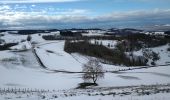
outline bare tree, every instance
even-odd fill
[[[104,76],[104,74],[102,66],[100,65],[98,60],[94,59],[93,59],[89,61],[85,64],[84,64],[83,68],[83,72],[85,72],[83,75],[83,79],[86,80],[91,80],[92,78],[93,83],[97,83],[96,82],[99,78],[103,78]]]

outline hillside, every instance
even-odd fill
[[[14,42],[20,42],[16,45],[7,50],[0,51],[0,76],[2,76],[0,82],[0,99],[8,98],[20,100],[24,99],[25,100],[30,99],[34,100],[41,99],[45,96],[46,99],[54,98],[67,99],[73,99],[73,100],[81,98],[88,99],[112,99],[113,92],[119,100],[120,96],[124,100],[127,98],[147,99],[149,100],[155,98],[161,99],[163,97],[168,100],[169,96],[169,90],[162,90],[166,93],[159,92],[154,94],[151,93],[155,90],[149,89],[149,96],[138,96],[138,93],[132,91],[136,86],[140,87],[144,85],[149,88],[153,85],[159,90],[161,91],[161,88],[166,89],[170,89],[169,82],[170,84],[170,73],[169,75],[170,66],[169,64],[170,52],[166,49],[170,47],[168,44],[162,46],[151,48],[155,52],[159,53],[160,59],[156,61],[156,66],[132,66],[128,67],[123,65],[115,65],[105,64],[101,62],[100,63],[103,67],[105,74],[103,79],[98,80],[98,86],[94,87],[87,87],[90,88],[86,90],[76,89],[78,87],[79,83],[83,83],[85,81],[81,78],[82,76],[82,66],[86,63],[92,58],[97,59],[97,58],[77,53],[68,53],[64,51],[64,46],[65,40],[59,40],[49,41],[42,39],[42,37],[37,34],[30,35],[32,37],[31,41],[27,41],[27,36],[23,35],[11,34],[5,33],[2,39],[9,43]],[[114,49],[115,44],[116,46],[117,41],[105,40],[97,40],[103,43],[103,45],[107,47],[108,42],[113,46],[109,49]],[[142,50],[137,50],[139,51],[134,52],[134,55],[142,55]],[[122,97],[123,91],[129,91],[130,94],[124,95]],[[23,93],[19,92],[27,90],[28,92]],[[91,43],[94,44],[94,40],[91,40]],[[120,90],[116,87],[123,88]],[[93,93],[88,91],[95,91]],[[103,89],[100,92],[99,89]],[[18,91],[15,95],[15,91]],[[114,88],[110,90],[109,88]],[[32,94],[30,95],[31,90]],[[95,95],[91,96],[88,95]],[[111,95],[105,95],[110,94]]]

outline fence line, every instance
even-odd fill
[[[32,92],[38,93],[42,93],[51,92],[51,91],[47,89],[48,90],[44,89],[40,89],[34,88],[35,89],[31,88],[18,88],[14,87],[16,88],[0,88],[0,93],[34,93]],[[54,91],[54,90],[53,89],[53,91]]]

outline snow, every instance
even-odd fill
[[[61,70],[72,71],[79,71],[83,70],[81,68],[82,64],[86,63],[92,57],[82,55],[77,53],[69,54],[63,51],[64,41],[59,41],[61,42],[47,44],[47,45],[40,46],[37,50],[38,53],[43,62],[51,69]],[[167,77],[169,74],[165,72],[159,73],[160,70],[165,70],[169,71],[170,69],[170,67],[168,66],[160,66],[162,67],[158,67],[158,68],[153,74],[152,70],[156,69],[154,68],[150,68],[146,69],[141,70],[141,72],[133,72],[135,73],[128,71],[125,73],[106,73],[104,79],[99,80],[99,86],[107,87],[108,86],[125,86],[147,84],[165,83],[169,83],[170,82],[169,77]],[[102,64],[103,67],[105,71],[117,71],[123,69],[129,69],[138,68],[136,67],[129,67],[112,65]],[[46,52],[46,50],[49,50],[55,52],[55,54]],[[70,69],[70,65],[71,65],[75,66],[75,70],[73,66]],[[148,73],[144,71],[146,70],[146,71],[149,69]],[[54,60],[55,58],[55,62]],[[134,71],[136,71],[135,69]],[[56,67],[53,67],[54,66]]]
[[[2,75],[6,77],[2,78],[1,77],[0,83],[0,87],[7,88],[21,88],[44,89],[51,89],[49,90],[58,89],[66,89],[73,88],[77,87],[77,85],[80,81],[81,80],[77,78],[77,75],[73,75],[71,76],[67,74],[59,74],[47,72],[40,69],[35,70],[31,69],[27,69],[22,67],[23,66],[19,66],[15,69],[8,69],[2,66],[0,66],[1,74]]]
[[[44,70],[35,62],[34,61],[37,59],[31,57],[33,62],[30,62],[29,62],[27,66],[25,65],[24,67],[22,64],[10,66],[14,68],[10,68],[5,65],[0,65],[0,75],[6,77],[1,77],[0,83],[0,87],[6,88],[10,88],[14,87],[19,88],[30,88],[47,89],[62,89],[75,88],[80,81],[82,79],[78,78],[78,74],[70,75],[68,74],[56,73],[49,71]],[[27,56],[31,56],[31,53],[28,53]],[[9,61],[8,63],[10,63]]]
[[[26,40],[28,35],[22,35],[14,34],[10,34],[7,32],[3,32],[1,33],[5,35],[0,38],[3,39],[4,39],[6,43],[9,43],[14,42],[15,43],[23,41],[21,40]],[[42,34],[44,35],[46,33],[41,33],[37,34],[35,34],[29,35],[32,37],[31,42],[40,43],[45,42],[45,41],[42,37]],[[40,36],[39,34],[40,34],[41,34]]]
[[[7,32],[3,33],[6,34],[0,38],[3,39],[4,39],[6,43],[16,43],[21,41],[22,40],[26,40],[27,39],[27,35],[20,35],[14,34],[10,34]]]
[[[82,82],[82,79],[81,79],[79,74],[72,74],[55,73],[51,71],[48,71],[44,69],[40,66],[39,65],[31,50],[28,51],[22,52],[0,51],[0,76],[4,76],[5,77],[1,77],[0,84],[0,88],[21,88],[44,89],[51,89],[49,90],[58,89],[68,89],[77,87],[78,84]],[[8,61],[8,59],[10,59],[13,58],[18,59],[15,61]],[[24,59],[24,63],[21,62],[21,59]],[[6,59],[7,61],[3,60]]]
[[[42,43],[47,41],[43,39],[42,36],[43,35],[45,35],[45,33],[40,33],[38,34],[32,34],[31,37],[31,39],[32,37],[31,42],[39,44],[37,43]],[[47,34],[47,33],[46,32],[46,34]],[[41,35],[40,36],[40,34],[41,34]]]
[[[111,86],[126,86],[137,85],[141,85],[148,84],[146,85],[153,84],[161,84],[159,83],[163,84],[170,83],[170,76],[169,72],[170,70],[170,66],[159,66],[161,67],[156,67],[140,69],[130,70],[125,72],[115,73],[109,73],[105,74],[105,78],[98,81],[99,85],[100,86],[104,87]]]
[[[42,67],[38,65],[34,56],[31,52],[31,51],[22,52],[14,53],[16,52],[4,51],[0,51],[1,59],[17,57],[19,59],[22,57],[24,57],[26,64],[18,63],[20,64],[12,64],[13,68],[10,68],[5,65],[4,66],[1,62],[0,69],[0,75],[6,77],[3,77],[0,81],[0,87],[15,87],[26,88],[24,87],[33,88],[57,89],[63,89],[76,88],[79,83],[83,82],[84,81],[80,78],[82,74],[71,74],[57,73],[43,69],[42,68]],[[161,67],[156,67],[145,69],[138,69],[124,72],[116,73],[106,73],[104,78],[99,80],[98,82],[99,86],[103,87],[114,86],[128,86],[132,85],[151,84],[158,84],[156,83],[163,84],[170,83],[169,77],[170,77],[169,73],[170,67],[170,66],[159,66]],[[36,49],[39,56],[43,62],[45,64],[51,69],[61,70],[74,71],[81,71],[82,64],[87,62],[91,57],[81,55],[76,53],[71,55],[63,51],[63,49],[64,41],[58,41],[54,42],[50,42],[50,44],[42,45],[37,48]],[[119,66],[102,64],[105,70],[110,71],[108,70],[113,70],[126,69],[130,67]],[[50,52],[45,52],[48,50],[55,52],[51,54]],[[73,66],[75,67],[69,67],[71,66],[69,65]],[[12,86],[9,84],[13,84]]]
[[[83,36],[104,36],[102,35],[106,32],[104,31],[90,31],[87,33],[82,33]]]
[[[159,59],[156,63],[159,65],[168,64],[166,63],[170,62],[170,52],[167,51],[168,45],[164,45],[166,46],[162,46],[153,48],[153,51],[157,52],[158,54],[159,52],[160,57],[160,61]]]
[[[130,69],[134,68],[138,68],[139,67],[129,67],[117,65],[111,65],[100,63],[103,67],[104,71],[116,71],[125,69],[129,69],[130,68]],[[78,53],[73,53],[71,54],[74,59],[77,59],[75,60],[82,64],[84,64],[88,62],[89,60],[93,58],[93,59],[97,59],[97,58],[83,55]]]
[[[37,48],[36,47],[36,51],[38,55],[42,61],[45,65],[47,67],[50,69],[56,70],[71,71],[79,71],[83,70],[81,68],[82,64],[78,62],[69,54],[63,50],[64,48],[64,42],[66,41],[59,41],[55,43],[55,42],[45,45],[42,45]]]
[[[22,42],[15,46],[13,46],[9,49],[18,50],[26,50],[31,49],[31,45],[30,42],[26,41],[24,42]]]
[[[19,42],[19,44],[10,48],[17,49],[21,50],[25,44],[27,51],[19,52],[13,52],[10,50],[0,51],[0,77],[1,75],[0,84],[0,89],[16,88],[19,89],[37,89],[54,90],[58,91],[58,92],[46,93],[48,94],[43,93],[21,94],[21,97],[24,96],[24,98],[19,98],[20,94],[4,93],[4,94],[0,92],[0,100],[12,98],[14,100],[33,100],[42,99],[41,95],[46,95],[46,99],[55,99],[50,96],[63,90],[61,93],[63,96],[66,90],[67,91],[74,89],[79,85],[77,84],[84,82],[82,78],[82,74],[78,73],[64,73],[54,72],[53,70],[70,71],[81,71],[83,64],[89,61],[89,59],[94,58],[76,53],[69,54],[63,50],[65,41],[62,40],[58,41],[47,41],[37,34],[31,35],[32,39],[31,42],[36,42],[35,46],[35,50],[38,56],[46,67],[51,70],[49,70],[42,68],[37,61],[37,60],[31,49],[31,45],[28,41],[22,42],[20,41],[27,38],[27,35],[15,35],[6,33],[2,38],[7,42]],[[104,88],[123,86],[142,85],[165,84],[170,84],[170,75],[169,73],[170,69],[170,65],[160,66],[148,68],[137,69],[132,69],[138,67],[130,67],[113,65],[103,64],[101,63],[105,71],[117,71],[123,69],[129,69],[129,68],[134,70],[121,71],[116,73],[106,72],[104,78],[97,81],[98,84],[99,85],[93,88],[99,88],[106,87]],[[65,97],[61,96],[56,99],[63,100],[78,100],[80,99],[85,100],[89,99],[90,100],[108,100],[112,99],[121,100],[152,100],[150,99],[157,100],[169,100],[169,93],[157,93],[159,94],[146,95],[142,96],[134,95],[120,96],[106,95],[104,96],[100,95],[92,96],[84,95],[79,95],[71,97]],[[161,59],[157,61],[157,65],[161,65],[168,64],[170,56],[170,52],[167,51],[168,45],[152,48],[152,50],[160,54]],[[108,43],[112,43],[112,45],[116,45],[116,41],[102,40],[102,44],[106,46]],[[140,51],[134,52],[135,55],[142,55],[141,49]],[[74,90],[72,91],[78,94],[79,90]]]
[[[104,46],[109,48],[114,49],[117,43],[117,41],[115,40],[91,40],[89,41],[93,44],[95,44],[96,41],[98,44],[98,45],[102,44]],[[107,46],[110,45],[110,47]]]
[[[158,47],[150,48],[150,49],[159,54],[160,58],[157,62],[156,60],[156,64],[159,65],[165,65],[169,63],[170,61],[170,52],[168,51],[167,50],[168,46],[169,47],[168,43],[167,45],[160,46]],[[134,51],[134,55],[140,56],[144,55],[142,53],[142,50],[140,50],[135,52]]]
[[[80,96],[65,98],[60,98],[60,100],[169,100],[170,97],[169,94],[164,93],[166,94],[160,93],[158,94],[157,94],[146,96],[148,95],[144,96],[132,96],[134,95],[130,96],[132,95],[128,96],[113,96],[111,95],[107,96],[109,95],[104,96],[98,95],[100,96],[86,96],[82,95],[84,96]]]
[[[87,56],[76,53],[68,54],[68,53],[64,51],[64,41],[61,40],[61,41],[46,42],[46,43],[38,45],[37,49],[36,47],[36,52],[42,61],[45,66],[52,70],[69,71],[78,72],[82,71],[82,68],[83,64],[87,63],[91,58],[95,58],[93,57]],[[121,69],[128,69],[132,67],[120,66],[122,67],[115,65],[109,65],[100,63],[104,67],[105,71],[117,71]],[[105,41],[102,43],[109,43],[111,42],[115,44],[117,42],[109,41]]]
[[[0,51],[0,56],[1,54],[0,59],[1,60],[7,57],[10,58],[14,57],[15,55],[14,54],[9,52],[10,51]]]
[[[92,89],[81,89],[83,90],[76,89],[66,90],[54,91],[56,90],[50,91],[44,91],[38,90],[40,91],[35,90],[31,90],[24,92],[18,92],[17,88],[13,90],[17,92],[11,92],[11,90],[9,90],[10,92],[2,90],[0,93],[0,99],[4,99],[21,100],[41,100],[45,99],[47,100],[51,99],[58,100],[80,100],[78,99],[85,100],[113,100],[111,99],[116,100],[169,100],[170,96],[168,91],[169,87],[163,86],[159,86],[159,85],[155,87],[150,86],[146,86],[146,90],[144,86],[130,87],[116,88],[110,87],[114,89],[105,88],[101,88],[90,90]],[[131,93],[129,94],[124,94],[126,93]],[[20,91],[22,91],[21,89]]]

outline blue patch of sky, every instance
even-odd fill
[[[159,8],[160,9],[166,9],[170,8],[169,3],[170,5],[170,1],[168,0],[165,3],[165,0],[149,0],[151,1],[143,0],[145,1],[137,0],[102,0],[86,0],[82,1],[74,2],[69,2],[51,3],[35,3],[37,4],[31,3],[26,3],[18,4],[19,7],[27,7],[24,9],[15,9],[18,11],[37,11],[46,10],[51,12],[48,13],[56,12],[59,8],[60,10],[69,9],[83,9],[87,10],[91,12],[91,13],[87,15],[92,16],[96,16],[110,13],[115,12],[127,11],[140,10],[147,10]],[[16,4],[8,4],[10,5],[15,8]],[[32,5],[36,5],[35,7],[31,7]],[[53,8],[53,11],[52,9],[48,10],[50,9],[48,8]]]

